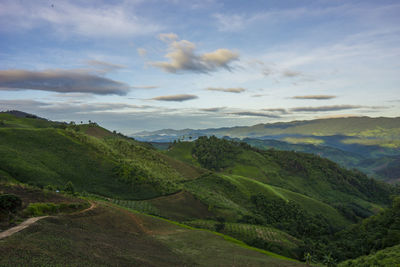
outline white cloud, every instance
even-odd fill
[[[161,26],[141,17],[126,6],[122,5],[104,5],[100,7],[85,5],[88,3],[67,2],[59,1],[49,2],[45,1],[39,4],[35,1],[4,1],[0,6],[0,26],[0,30],[6,31],[20,29],[27,29],[39,27],[52,27],[54,31],[64,35],[78,35],[92,37],[129,37],[135,35],[151,34],[161,29]]]
[[[164,62],[149,62],[152,66],[160,68],[167,72],[174,73],[185,71],[198,72],[205,73],[219,70],[220,68],[231,70],[230,64],[231,62],[239,59],[239,53],[226,49],[218,49],[212,52],[201,54],[195,54],[196,45],[190,41],[184,40],[177,41],[177,35],[172,33],[168,34],[161,34],[160,39],[168,42],[169,47],[168,48],[169,52],[164,56],[170,61]]]
[[[229,88],[213,87],[209,87],[207,88],[206,89],[206,90],[211,91],[227,92],[234,93],[241,93],[246,91],[246,89],[240,87],[234,88]]]
[[[147,50],[143,48],[137,48],[137,53],[141,56],[143,57],[147,55]]]

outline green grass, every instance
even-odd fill
[[[91,192],[99,194],[111,196],[132,197],[133,190],[120,181],[113,172],[116,164],[113,160],[100,153],[93,147],[74,138],[69,136],[61,130],[47,128],[49,129],[0,129],[0,168],[5,172],[17,180],[26,183],[30,183],[45,186],[50,184],[61,187],[65,185],[68,181],[72,181],[77,190]]]
[[[283,266],[302,266],[302,264],[272,253],[252,248],[237,240],[210,232],[184,227],[166,220],[140,214],[103,204],[101,204],[96,208],[86,213],[68,216],[60,216],[41,220],[27,229],[12,236],[0,242],[0,249],[2,253],[0,260],[0,266],[46,265],[59,266],[112,266],[150,265],[155,266],[228,266],[233,264],[256,266],[276,265]]]
[[[400,245],[397,245],[371,254],[367,256],[363,256],[353,260],[344,261],[337,266],[341,267],[367,267],[372,266],[389,267],[400,266]]]
[[[87,207],[87,205],[82,203],[63,203],[59,204],[49,203],[30,203],[23,211],[24,214],[28,216],[33,217],[48,215],[51,215],[63,213],[68,213],[74,211],[81,210],[86,207]]]
[[[37,119],[17,118],[8,114],[0,114],[8,127],[0,127],[0,179],[10,181],[11,179],[40,186],[53,185],[62,188],[69,180],[73,183],[77,191],[83,191],[115,198],[134,199],[146,199],[178,191],[180,187],[175,183],[177,182],[195,178],[201,174],[201,170],[170,158],[146,144],[110,132],[105,129],[95,125],[66,125]],[[122,178],[119,174],[123,168],[139,170],[145,175],[145,179],[138,179],[134,177]]]
[[[249,245],[257,245],[281,255],[285,255],[292,258],[297,257],[299,246],[302,242],[286,233],[271,227],[239,223],[224,223],[224,228],[220,231],[222,233],[240,240]],[[185,222],[185,224],[199,228],[207,229],[215,231],[215,227],[218,222],[210,220],[196,220]]]
[[[200,200],[208,205],[210,210],[214,212],[217,216],[222,216],[232,221],[237,221],[243,216],[252,214],[250,198],[254,195],[261,194],[271,200],[278,198],[288,201],[292,201],[296,203],[305,210],[314,215],[321,214],[333,224],[340,228],[350,223],[336,210],[327,204],[306,196],[277,187],[268,185],[249,178],[235,175],[209,175],[184,184],[185,188],[193,194]]]
[[[144,213],[152,215],[160,216],[160,211],[148,201],[136,201],[126,200],[112,199],[111,202],[117,205],[121,206],[134,210]]]
[[[175,144],[173,144],[173,149],[169,149],[163,153],[169,156],[197,167],[200,167],[200,165],[192,156],[193,143],[191,142],[179,142]]]

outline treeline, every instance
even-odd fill
[[[287,151],[270,150],[262,151],[264,150],[255,149],[259,152],[273,160],[278,164],[285,173],[292,174],[298,176],[302,176],[310,180],[326,180],[332,185],[334,189],[354,195],[366,200],[372,201],[384,204],[390,204],[391,200],[390,198],[391,194],[399,194],[400,192],[399,188],[394,187],[369,177],[363,173],[357,170],[348,170],[341,167],[335,162],[307,153]],[[355,211],[361,215],[362,215],[364,211]],[[367,214],[365,217],[361,216],[362,219],[372,214]],[[353,206],[352,208],[356,209],[358,208]]]
[[[220,139],[214,136],[209,137],[203,136],[197,139],[194,143],[194,147],[192,153],[197,159],[201,166],[210,170],[218,171],[229,166],[231,162],[240,151],[244,148],[250,148],[249,144],[229,141],[225,139]]]
[[[351,258],[355,258],[364,255],[368,255],[385,248],[400,244],[400,197],[396,197],[393,201],[391,208],[386,209],[380,213],[364,220],[361,223],[353,225],[346,229],[336,234],[327,244],[327,249],[332,251],[332,256],[340,261]]]

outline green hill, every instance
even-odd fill
[[[400,263],[400,245],[395,245],[397,246],[390,247],[376,252],[366,256],[362,256],[356,259],[352,260],[348,260],[339,264],[338,267],[351,267],[356,266],[363,267],[376,266],[389,267],[398,266]]]
[[[179,189],[174,182],[195,178],[203,172],[196,168],[169,158],[145,144],[120,135],[112,133],[94,124],[84,125],[69,125],[51,122],[35,118],[20,118],[7,114],[0,114],[0,119],[5,123],[5,127],[0,127],[0,177],[11,177],[22,182],[41,186],[52,185],[60,187],[71,181],[78,191],[83,191],[116,198],[135,199],[149,198],[174,192]]]
[[[389,182],[395,182],[400,179],[400,174],[398,167],[399,155],[397,155],[393,149],[384,148],[377,146],[368,146],[368,150],[363,153],[356,150],[355,152],[347,151],[327,145],[303,144],[294,144],[287,142],[276,140],[263,140],[259,139],[245,138],[243,141],[255,147],[263,149],[274,149],[288,151],[292,151],[309,153],[317,155],[321,157],[329,159],[348,169],[357,169],[375,178]]]
[[[71,250],[84,264],[97,265],[101,262],[110,263],[112,259],[103,256],[106,247],[112,246],[114,254],[120,255],[116,263],[122,265],[130,262],[146,265],[158,265],[165,256],[165,265],[224,265],[227,261],[226,255],[237,252],[239,256],[235,261],[253,266],[267,264],[272,258],[262,259],[248,250],[252,246],[302,260],[305,253],[313,252],[317,261],[322,262],[324,249],[331,244],[324,241],[335,238],[344,229],[382,210],[391,203],[391,195],[398,194],[398,188],[371,179],[359,172],[350,171],[329,160],[306,153],[257,149],[247,144],[223,139],[202,137],[193,142],[176,142],[159,150],[150,145],[107,130],[94,123],[76,125],[49,121],[29,115],[0,113],[0,180],[4,182],[25,183],[45,189],[46,194],[54,194],[56,190],[71,192],[104,200],[102,205],[88,218],[59,217],[38,222],[42,227],[37,235],[26,235],[26,247],[16,239],[6,245],[7,257],[0,265],[10,265],[9,258],[23,266],[33,254],[40,265],[46,265],[46,253],[50,254],[49,259],[61,265],[57,258],[65,260],[64,251]],[[178,223],[199,227],[235,237],[243,250],[239,251],[214,240],[215,233],[180,227]],[[93,259],[87,257],[81,246],[91,237],[93,244],[86,252],[99,257]],[[160,258],[152,259],[146,251],[160,248]],[[135,215],[114,205],[157,216]],[[59,209],[50,204],[34,204],[43,210]],[[91,236],[102,229],[108,229],[98,239]],[[19,261],[15,258],[25,247],[28,251]],[[61,232],[65,224],[74,226],[66,232],[70,237]],[[312,250],[316,244],[321,244],[321,252]],[[128,236],[128,244],[122,244],[123,236]],[[91,230],[92,224],[97,220],[101,223]],[[49,244],[56,247],[46,252]],[[34,242],[40,245],[36,248],[31,247]],[[70,247],[76,243],[78,249]],[[347,254],[341,260],[350,258]],[[215,256],[218,251],[223,254]]]
[[[97,202],[95,207],[90,210],[68,214],[60,214],[40,220],[23,231],[14,234],[0,241],[0,266],[7,266],[227,266],[231,265],[250,266],[303,266],[303,264],[269,252],[252,248],[237,240],[214,232],[196,229],[158,218],[153,217],[105,203]],[[24,202],[32,201],[50,193],[29,187],[2,185],[1,192],[7,193],[12,192],[24,198]],[[65,199],[79,202],[83,200],[59,196],[58,198],[48,197],[49,205],[54,201]]]
[[[333,206],[341,204],[347,205],[346,208],[359,210],[353,212],[361,214],[375,209],[375,203],[390,204],[391,187],[387,185],[369,178],[361,173],[347,170],[328,160],[310,154],[269,150],[267,151],[255,149],[245,144],[214,138],[207,138],[203,137],[191,143],[180,142],[174,145],[166,154],[179,159],[184,157],[185,162],[195,161],[202,166],[230,176],[235,175],[246,177],[264,184],[271,185],[298,193],[329,204]],[[192,160],[187,158],[189,154],[193,154]]]

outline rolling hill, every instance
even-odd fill
[[[61,256],[69,250],[77,259],[71,263],[77,265],[79,260],[90,266],[114,260],[122,265],[128,262],[146,265],[160,265],[164,256],[166,265],[191,265],[224,264],[233,258],[225,258],[231,253],[238,253],[238,258],[233,259],[241,264],[260,265],[298,264],[291,262],[278,262],[279,258],[275,253],[300,260],[314,247],[309,244],[324,244],[324,239],[333,239],[336,234],[390,206],[392,195],[399,194],[398,188],[369,178],[360,172],[347,170],[332,161],[306,153],[257,149],[245,143],[223,139],[202,137],[192,142],[175,142],[165,150],[158,150],[153,146],[105,129],[94,123],[77,125],[49,121],[32,115],[0,113],[0,181],[6,189],[10,184],[25,184],[49,194],[60,191],[71,192],[84,198],[96,199],[99,208],[84,215],[43,219],[35,226],[17,234],[26,235],[27,244],[20,243],[17,237],[0,244],[7,255],[2,265],[10,265],[9,258],[25,265],[32,256],[39,264],[46,264],[46,260],[52,260],[62,265],[69,255]],[[160,258],[151,259],[146,250],[160,248]],[[231,237],[223,236],[228,235],[238,239],[239,249],[223,242]],[[106,258],[103,251],[111,247],[114,254],[120,255],[118,259]],[[87,252],[70,247],[75,243],[81,246],[89,246]],[[324,254],[315,252],[315,261],[323,262]],[[47,211],[52,205],[36,204]],[[188,226],[200,227],[207,231],[194,230]],[[90,228],[96,221],[101,223],[94,227]],[[89,258],[88,253],[99,256]],[[92,237],[97,232],[102,233],[97,237]],[[66,232],[65,224],[71,226]],[[267,254],[274,257],[263,258]],[[132,216],[131,210],[137,211]],[[49,250],[49,243],[54,248]],[[24,256],[17,260],[19,254]]]
[[[178,130],[163,130],[152,132],[143,132],[132,135],[139,140],[154,142],[171,142],[175,140],[194,140],[201,136],[214,136],[237,140],[241,140],[259,148],[268,149],[272,148],[280,150],[295,151],[310,153],[325,157],[338,163],[342,166],[350,169],[355,168],[378,179],[394,183],[400,179],[400,175],[395,165],[400,155],[400,118],[385,118],[351,117],[347,118],[322,119],[307,121],[297,121],[284,123],[262,124],[246,127],[240,127],[194,130],[190,129]]]

